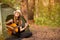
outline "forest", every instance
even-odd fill
[[[32,26],[30,28],[33,34],[35,34],[35,35],[33,35],[34,36],[33,38],[34,38],[34,39],[31,38],[31,39],[27,39],[27,40],[34,40],[36,36],[37,37],[36,40],[38,39],[39,40],[40,39],[40,40],[44,40],[44,38],[46,38],[46,40],[49,40],[52,39],[55,40],[56,37],[56,40],[59,40],[60,39],[60,36],[59,35],[60,35],[60,31],[59,31],[60,29],[59,28],[60,27],[60,0],[0,0],[0,3],[4,5],[8,5],[3,7],[5,7],[9,6],[10,8],[12,8],[12,9],[17,10],[18,9],[22,11],[22,13],[25,18],[30,23],[29,25]],[[38,35],[40,34],[40,37],[42,37],[42,38],[39,38]],[[2,40],[4,39],[3,36],[1,38],[3,38]],[[42,26],[44,26],[42,27]],[[53,27],[55,27],[53,28]],[[39,31],[39,30],[41,30]],[[49,34],[49,33],[51,33]],[[41,34],[43,34],[41,35]],[[51,38],[49,39],[49,38]],[[1,23],[0,23],[1,24]],[[34,27],[33,27],[34,26]],[[41,26],[41,27],[40,27]],[[36,29],[36,30],[35,29]],[[36,34],[35,33],[36,33]],[[51,35],[51,36],[50,36]],[[45,37],[46,36],[46,37]]]
[[[24,16],[26,14],[27,15],[27,19],[31,20],[32,18],[34,20],[36,24],[41,25],[55,26],[59,26],[60,24],[60,0],[2,0],[1,2],[5,4],[7,4],[11,7],[15,9],[21,9],[23,13]]]

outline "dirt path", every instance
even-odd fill
[[[31,35],[33,36],[29,38],[25,38],[21,39],[21,40],[56,40],[60,40],[60,27],[53,28],[51,27],[44,26],[40,26],[33,24],[30,26],[30,29],[33,35]],[[13,39],[14,40],[16,39],[14,38],[10,39],[12,40]],[[19,37],[19,39],[17,38],[16,40],[20,40]],[[9,39],[8,38],[8,40],[9,40]]]
[[[35,25],[31,25],[30,30],[31,30],[33,34],[32,37],[28,38],[21,39],[24,40],[60,40],[60,28],[59,27],[55,28],[44,27],[38,26],[34,24]]]

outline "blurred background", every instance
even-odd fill
[[[0,22],[1,32],[1,34],[3,30],[3,33],[6,31],[4,25],[5,27],[5,20],[7,16],[8,15],[13,14],[14,10],[19,9],[21,10],[23,15],[27,21],[31,24],[32,23],[43,26],[49,26],[56,27],[60,27],[60,0],[0,0]]]

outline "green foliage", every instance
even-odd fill
[[[34,19],[36,24],[41,25],[48,25],[51,26],[49,25],[54,26],[59,26],[60,24],[60,3],[55,2],[55,5],[51,7],[50,6],[52,5],[44,6],[43,3],[45,3],[41,0],[38,1],[40,2],[38,2],[34,5],[38,5],[34,7],[36,7],[36,10],[38,10],[37,13],[35,11],[35,15]],[[20,9],[20,1],[14,0],[2,0],[3,3],[6,3],[14,6],[11,6],[17,9]],[[47,2],[49,2],[48,0]],[[37,14],[37,18],[36,16]]]
[[[51,6],[49,10],[49,7],[45,7],[41,5],[40,5],[38,10],[39,10],[37,15],[39,15],[39,16],[34,18],[36,24],[40,25],[44,25],[55,26],[60,26],[60,4],[59,3],[55,3],[54,7],[53,5],[51,9]]]
[[[2,0],[2,3],[10,5],[11,7],[16,9],[20,9],[20,1],[16,0]]]

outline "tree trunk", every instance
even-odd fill
[[[34,18],[34,14],[35,4],[35,0],[28,0],[28,11],[29,9],[28,14],[28,20],[33,20]]]
[[[35,18],[38,18],[39,16],[38,17],[39,13],[39,0],[35,0]]]
[[[22,13],[26,20],[27,20],[28,8],[28,0],[21,0],[21,9]]]
[[[35,4],[35,0],[21,0],[21,9],[22,13],[25,18],[29,23],[34,22],[34,19],[33,21],[34,17],[34,10]]]

